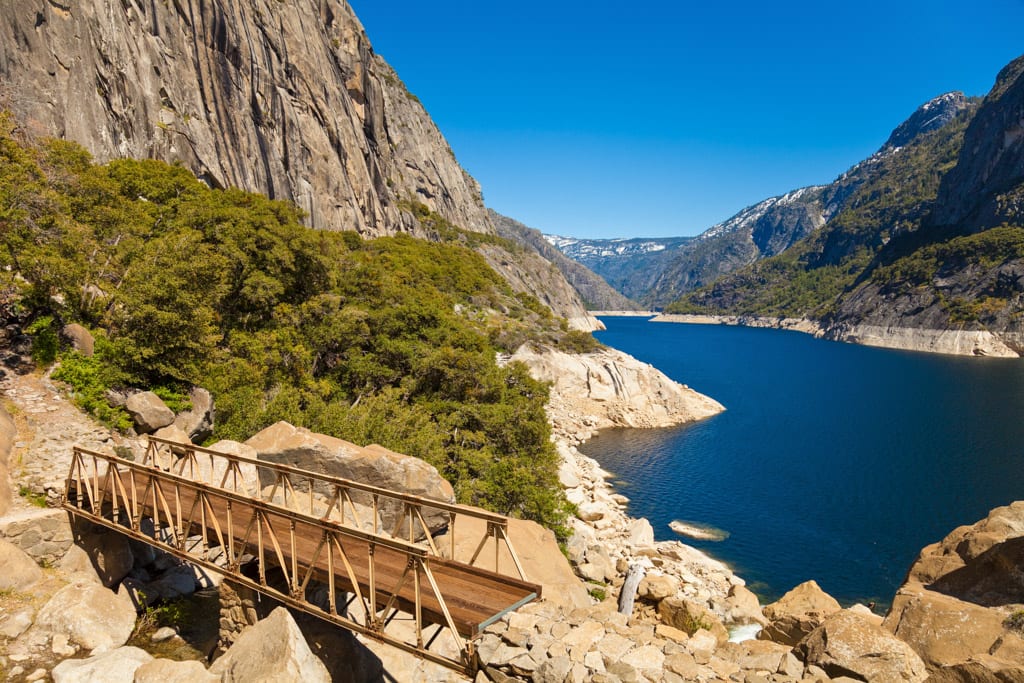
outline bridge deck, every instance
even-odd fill
[[[71,512],[183,556],[187,537],[203,536],[205,549],[221,546],[229,562],[218,570],[244,580],[239,560],[256,559],[259,575],[257,590],[269,588],[267,573],[279,570],[288,586],[284,596],[295,606],[325,618],[344,617],[354,620],[355,629],[438,661],[423,644],[422,626],[434,624],[451,628],[470,640],[503,614],[540,596],[539,585],[438,556],[421,546],[348,527],[147,466],[117,458],[89,453],[98,462],[107,461],[106,473],[95,467],[92,475],[83,476],[83,468],[69,477],[65,505]],[[386,625],[395,609],[416,616],[416,644],[401,645],[386,635]],[[331,609],[305,604],[305,589],[311,579],[331,587]],[[170,539],[142,537],[141,517],[153,518],[156,528],[174,529]],[[345,605],[334,605],[334,596],[340,592],[355,594],[356,616],[346,615]],[[472,642],[455,668],[471,667]]]

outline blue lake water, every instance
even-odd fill
[[[653,323],[641,318],[604,318],[608,330],[595,334],[601,341],[658,367],[672,378],[720,401],[727,411],[697,424],[669,430],[606,430],[580,448],[613,474],[616,488],[631,499],[629,512],[652,521],[658,541],[679,538],[667,526],[674,519],[710,525],[730,533],[723,542],[683,540],[730,564],[766,603],[810,577],[843,603],[872,600],[887,606],[921,547],[941,539],[956,527],[982,519],[990,509],[1024,497],[1024,360],[966,358],[885,350],[820,340],[796,332],[723,326]]]

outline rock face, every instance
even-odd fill
[[[573,355],[553,350],[539,351],[524,344],[511,359],[522,361],[529,367],[532,376],[543,381],[553,382],[552,397],[552,414],[584,415],[589,418],[594,429],[617,426],[636,427],[661,427],[704,418],[716,414],[724,409],[719,403],[671,380],[658,370],[620,351],[608,349],[593,353]]]
[[[43,133],[83,143],[100,161],[121,157],[154,158],[181,163],[213,186],[236,187],[294,201],[309,214],[309,223],[317,228],[358,230],[369,236],[419,229],[411,215],[399,207],[399,200],[418,200],[465,230],[490,231],[478,185],[458,166],[447,144],[422,107],[387,64],[374,53],[360,23],[346,2],[290,3],[256,0],[228,3],[185,2],[112,4],[93,0],[66,5],[39,2],[0,10],[0,32],[5,49],[0,72],[13,111]]]
[[[283,608],[278,607],[270,616],[244,631],[231,648],[211,666],[210,673],[221,676],[224,683],[241,683],[251,681],[283,682],[288,681],[320,682],[329,683],[331,679],[326,667],[314,656],[291,615]]]
[[[853,676],[862,680],[883,683],[899,683],[905,681],[924,681],[928,674],[922,661],[909,645],[894,637],[891,633],[845,609],[832,615],[800,642],[797,649],[807,664],[819,666],[831,676]]]
[[[1018,568],[1024,564],[1024,500],[992,511],[987,518],[973,525],[958,528],[942,541],[924,548],[896,596],[883,625],[913,647],[931,669],[953,666],[981,658],[990,666],[1024,665],[1024,649],[1020,648],[1021,636],[1005,626],[1006,619],[1024,604],[1024,581]]]
[[[637,309],[638,305],[614,289],[598,275],[582,264],[570,259],[545,239],[542,233],[519,222],[490,210],[489,215],[499,235],[537,252],[540,256],[554,264],[579,295],[587,309],[612,311]]]
[[[363,448],[346,441],[295,427],[285,422],[280,422],[263,430],[244,443],[257,451],[259,459],[289,465],[316,472],[450,503],[454,502],[454,493],[450,484],[429,464],[416,458],[395,453],[376,445]],[[380,516],[383,529],[390,532],[401,518],[403,506],[396,501],[381,501]],[[448,515],[428,510],[423,511],[427,522],[432,529],[443,527]],[[353,492],[353,499],[360,504],[370,504],[369,494]],[[330,495],[325,489],[321,494]],[[274,482],[267,480],[264,486]]]
[[[125,407],[133,419],[136,429],[141,433],[151,433],[173,423],[175,417],[173,413],[156,394],[150,391],[135,393],[127,399]]]
[[[787,645],[795,645],[819,626],[826,617],[840,611],[841,607],[837,601],[821,589],[815,581],[811,580],[797,586],[775,602],[764,607],[763,614],[769,623],[758,635],[758,639],[769,640]]]

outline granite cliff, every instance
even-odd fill
[[[37,0],[0,7],[0,74],[4,102],[31,130],[80,142],[101,162],[120,157],[155,158],[184,165],[214,187],[234,186],[296,203],[307,212],[310,226],[329,229],[354,229],[371,236],[419,230],[411,214],[401,208],[401,200],[416,200],[467,230],[491,231],[477,183],[465,173],[423,107],[373,48],[351,8],[341,0],[310,2],[243,1],[232,3],[179,0],[167,3],[86,1],[67,5]]]

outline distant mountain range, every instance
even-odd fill
[[[830,184],[801,188],[747,207],[727,220],[713,226],[696,237],[594,240],[545,235],[546,239],[569,257],[587,266],[619,291],[647,307],[662,308],[690,292],[757,261],[781,253],[823,226],[846,207],[847,201],[866,180],[876,172],[883,159],[921,135],[944,126],[972,104],[962,93],[947,93],[926,103],[896,129],[878,152],[849,170]]]

